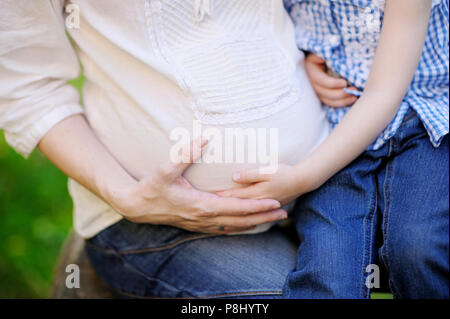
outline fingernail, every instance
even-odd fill
[[[236,173],[234,173],[233,176],[233,180],[238,181],[240,180],[240,173],[238,172]]]
[[[281,204],[279,202],[275,202],[273,205],[273,208],[276,209],[281,207]]]
[[[282,212],[284,213],[280,213],[279,217],[281,218],[279,219],[287,219],[287,215],[288,216],[286,212]]]

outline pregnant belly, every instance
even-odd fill
[[[308,155],[329,133],[328,124],[318,102],[314,96],[310,96],[298,104],[294,104],[267,118],[262,119],[237,125],[228,125],[224,127],[217,126],[213,127],[201,126],[202,133],[208,135],[209,144],[201,161],[193,165],[185,172],[185,176],[194,187],[207,191],[214,191],[232,188],[239,186],[232,181],[232,174],[239,170],[264,167],[267,173],[274,173],[279,164],[295,165]]]
[[[209,141],[207,151],[200,162],[194,164],[185,171],[184,175],[193,186],[201,190],[210,191],[223,190],[239,186],[232,181],[232,175],[235,171],[261,167],[271,166],[267,172],[273,172],[278,164],[295,165],[308,155],[329,134],[329,126],[324,113],[316,96],[312,93],[304,96],[301,101],[288,107],[277,113],[263,119],[225,126],[200,126],[203,134],[214,133],[207,137]],[[160,164],[170,159],[170,153],[178,142],[168,140],[171,133],[159,130],[153,123],[146,121],[139,122],[136,115],[127,110],[127,114],[123,113],[113,118],[131,117],[129,121],[117,122],[96,120],[91,117],[91,123],[102,141],[128,172],[139,179],[146,175],[155,171]],[[194,136],[195,121],[191,119],[179,126],[188,131],[189,136]],[[134,125],[120,125],[123,123],[133,123]]]
[[[270,116],[257,120],[223,126],[200,126],[203,133],[211,133],[211,129],[217,133],[209,137],[208,151],[210,155],[208,158],[192,165],[184,174],[188,181],[196,188],[207,191],[216,191],[239,186],[232,182],[232,175],[235,171],[270,165],[276,168],[277,163],[295,165],[308,155],[329,133],[329,125],[320,104],[311,87],[302,69],[299,73],[299,89],[302,93],[299,101]],[[177,142],[168,138],[176,128],[184,128],[193,136],[194,117],[191,111],[183,108],[171,110],[167,104],[167,118],[165,123],[171,122],[163,129],[161,123],[162,119],[149,117],[138,105],[133,106],[132,101],[119,95],[108,98],[101,93],[102,99],[90,99],[89,89],[85,95],[86,112],[90,123],[100,139],[128,172],[139,179],[146,175],[155,171],[160,164],[169,160],[171,151]],[[240,145],[230,145],[227,132],[234,136],[240,130],[243,134]]]

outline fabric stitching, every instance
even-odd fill
[[[361,294],[361,298],[368,298],[370,293],[370,289],[365,285],[365,281],[366,265],[373,257],[371,248],[373,243],[373,228],[374,216],[377,208],[378,196],[376,190],[374,193],[375,194],[374,199],[372,196],[372,203],[370,207],[369,212],[366,216],[364,220],[364,236],[365,240],[363,260],[363,264]],[[368,237],[366,233],[367,229],[367,223],[370,219],[370,229],[369,231],[370,233]],[[367,246],[369,246],[369,251],[368,253],[369,255],[367,259]]]
[[[385,207],[383,214],[383,219],[384,229],[383,231],[384,249],[382,249],[382,258],[389,275],[390,275],[390,262],[388,245],[389,241],[388,233],[389,225],[389,218],[391,206],[391,201],[390,197],[391,187],[394,171],[395,164],[394,159],[391,159],[386,166],[386,176],[383,193],[384,193]],[[390,148],[388,158],[391,158],[393,153],[395,153],[397,148],[393,139],[390,144]],[[395,292],[396,290],[392,281],[392,278],[389,278],[389,284],[391,291]]]
[[[105,248],[98,246],[94,244],[89,241],[86,241],[86,244],[98,251],[108,254],[113,254],[128,255],[144,253],[151,252],[156,252],[165,250],[173,248],[180,245],[194,240],[215,237],[221,235],[209,234],[203,234],[194,236],[182,239],[172,243],[157,247],[146,248],[127,250],[118,250],[109,248]]]
[[[191,292],[178,288],[167,282],[159,278],[155,278],[146,274],[126,260],[123,256],[116,251],[116,255],[122,262],[130,267],[130,270],[149,281],[153,281],[160,282],[164,284],[172,289],[178,293],[185,293],[189,295],[189,297],[175,298],[170,299],[196,298],[213,298],[230,296],[251,295],[281,295],[283,291],[275,291],[271,290],[265,291],[259,291],[251,292],[253,291],[238,292],[219,294],[210,295],[195,297]],[[128,296],[137,298],[154,299],[164,299],[164,297],[151,297],[143,296],[131,293],[118,288],[113,287],[108,284],[108,287],[112,290]]]
[[[212,298],[229,297],[233,296],[254,295],[282,295],[283,291],[254,291],[256,292],[248,291],[241,291],[243,292],[230,293],[218,294],[201,296],[181,297],[170,297],[170,299],[203,299]],[[142,299],[169,299],[169,297],[145,296],[135,294],[131,293],[109,286],[108,287],[112,290],[120,294],[130,297]]]

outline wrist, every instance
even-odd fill
[[[124,207],[128,206],[137,192],[138,181],[136,180],[125,172],[122,172],[118,174],[110,174],[103,178],[97,183],[100,196],[111,206],[116,210],[123,214],[124,210]]]
[[[300,190],[300,195],[306,193],[310,192],[320,187],[322,184],[318,174],[314,172],[316,171],[305,161],[295,166],[294,174],[296,183],[296,189]]]

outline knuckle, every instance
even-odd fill
[[[334,93],[335,97],[334,97],[337,101],[338,103],[342,102],[341,100],[346,98],[347,96],[347,92],[346,94],[343,90],[339,89],[334,89]]]
[[[194,204],[193,209],[193,213],[196,217],[201,218],[207,218],[219,216],[216,210],[214,208],[207,205],[200,204],[196,203],[198,204]]]
[[[188,222],[194,222],[199,220],[199,217],[195,214],[197,213],[180,213],[179,216],[183,219]]]
[[[325,86],[329,88],[330,88],[334,87],[335,83],[335,79],[329,77],[325,77],[324,79],[323,77],[323,82],[324,86]]]
[[[188,206],[190,206],[189,209],[193,214],[198,215],[202,214],[203,212],[207,211],[204,204],[199,201],[194,201],[196,202],[190,203],[192,204]]]
[[[218,212],[214,210],[215,211],[210,211],[206,213],[208,213],[208,217],[218,217],[219,215],[219,213]]]
[[[203,218],[204,216],[203,212],[199,211],[193,211],[191,214],[192,217],[190,217],[194,220],[199,220]]]
[[[213,213],[208,211],[202,210],[194,212],[194,214],[198,219],[212,217]]]

